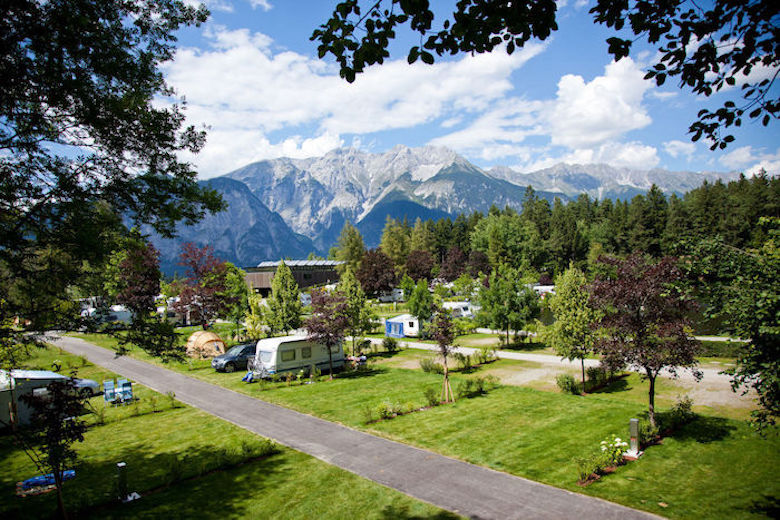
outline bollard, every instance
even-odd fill
[[[639,422],[637,418],[632,418],[629,422],[629,436],[630,440],[629,449],[625,454],[625,458],[632,460],[636,460],[641,456],[642,452],[639,451],[638,436],[639,438]]]

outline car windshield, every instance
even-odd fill
[[[272,359],[272,352],[270,351],[261,351],[260,354],[260,359],[263,363],[267,363],[271,361]]]
[[[238,345],[233,347],[225,354],[227,354],[233,356],[239,355],[246,346],[247,345]]]

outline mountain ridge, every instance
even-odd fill
[[[523,173],[508,167],[497,166],[487,170],[480,168],[448,148],[430,146],[414,148],[399,145],[381,153],[371,153],[353,148],[334,149],[322,156],[302,159],[282,158],[259,161],[203,182],[220,191],[229,205],[225,213],[206,217],[200,224],[179,229],[180,237],[168,242],[156,239],[168,270],[174,265],[174,251],[184,240],[210,244],[224,258],[244,267],[284,257],[303,257],[310,253],[325,254],[336,241],[347,219],[360,229],[368,246],[378,245],[385,217],[416,219],[454,217],[457,213],[486,212],[493,205],[521,210],[527,186],[533,186],[537,196],[551,202],[557,197],[565,202],[585,193],[594,198],[629,199],[656,184],[663,192],[681,194],[701,185],[703,181],[732,180],[740,176],[735,172],[671,172],[657,168],[642,170],[613,167],[605,164],[573,165],[561,163],[546,169]]]

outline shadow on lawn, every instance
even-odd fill
[[[91,477],[80,489],[69,494],[66,487],[66,502],[69,510],[77,511],[76,518],[91,517],[97,518],[138,516],[162,505],[161,515],[166,518],[188,518],[203,517],[204,509],[219,515],[239,517],[243,512],[227,498],[239,496],[251,496],[255,484],[261,485],[263,481],[276,473],[276,453],[264,456],[242,455],[238,448],[230,449],[223,446],[199,446],[182,453],[154,453],[149,450],[131,450],[124,454],[123,461],[127,462],[128,492],[136,491],[143,497],[140,501],[122,506],[116,500],[116,467],[114,461],[101,461],[96,464],[80,464],[78,471]],[[250,471],[253,477],[242,482],[234,478],[235,473]],[[217,503],[207,501],[209,497],[220,497]]]
[[[760,500],[757,500],[752,503],[749,510],[751,513],[765,516],[768,518],[780,518],[780,500],[778,497],[763,495]]]
[[[547,348],[546,344],[538,342],[528,342],[516,341],[509,344],[500,343],[495,346],[500,350],[523,352],[526,351],[532,351],[543,350]]]
[[[145,443],[122,451],[120,456],[94,453],[80,459],[75,466],[76,478],[64,483],[63,492],[66,507],[73,518],[109,516],[118,513],[117,492],[117,463],[126,462],[128,491],[141,493],[144,503],[156,496],[174,492],[182,486],[200,487],[199,482],[207,478],[214,479],[216,483],[225,482],[224,486],[232,493],[237,487],[226,473],[248,466],[263,467],[254,480],[267,478],[275,469],[274,461],[276,454],[262,455],[259,442],[253,451],[243,450],[238,446],[231,447],[208,445],[190,447],[181,452],[172,451],[160,453],[160,447]],[[0,518],[54,518],[57,512],[56,492],[18,499],[0,501]],[[185,495],[176,504],[173,516],[198,517],[202,506]],[[5,496],[12,496],[15,482],[40,473],[34,469],[32,474],[6,475],[0,486]],[[0,451],[0,459],[6,460],[12,450],[4,449]],[[132,508],[122,509],[121,515],[134,516]],[[203,489],[204,496],[215,485],[211,484]],[[231,516],[242,516],[237,507]],[[192,508],[192,514],[185,514],[187,506]],[[167,448],[177,450],[175,446]]]
[[[376,366],[369,368],[363,368],[359,370],[355,370],[347,372],[345,371],[335,374],[335,379],[354,379],[366,377],[370,377],[382,374],[387,372],[387,369],[381,367],[377,367]]]
[[[722,440],[729,436],[736,428],[731,420],[719,417],[704,416],[699,415],[691,422],[671,432],[668,436],[678,440],[692,440],[699,443],[708,443]],[[658,418],[661,424],[669,424],[669,412],[658,413]]]
[[[628,374],[623,373],[615,376],[614,380],[604,386],[594,389],[589,389],[587,393],[596,394],[609,394],[631,390],[632,388],[627,380]]]

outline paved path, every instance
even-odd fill
[[[144,362],[127,357],[116,358],[114,353],[76,338],[60,337],[55,340],[56,345],[162,393],[173,391],[179,400],[249,430],[359,475],[450,511],[475,519],[649,519],[658,517],[599,499],[563,490],[460,461],[400,443],[384,439],[281,407]]]
[[[528,353],[497,350],[496,355],[501,359],[507,359],[528,361],[566,368],[576,368],[579,372],[581,365],[579,360],[570,361],[553,354]],[[731,386],[731,376],[721,373],[722,369],[705,368],[699,367],[699,370],[702,374],[702,381],[719,385],[730,390]],[[400,340],[405,347],[431,351],[438,351],[438,346],[428,343]],[[696,381],[690,371],[681,369],[677,371],[677,376],[682,380],[691,382]],[[467,356],[479,351],[479,348],[468,347],[457,347],[453,350]],[[585,359],[585,367],[599,366],[601,361],[597,359]],[[383,338],[369,338],[373,344],[382,345]],[[665,369],[660,376],[672,378],[673,376]],[[638,367],[627,367],[631,371],[642,372]]]

